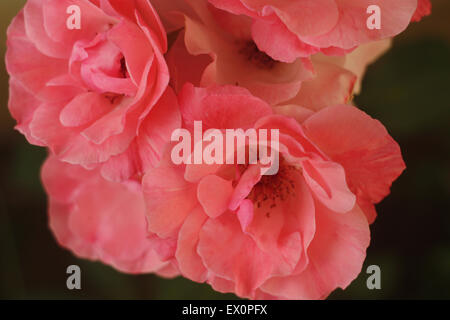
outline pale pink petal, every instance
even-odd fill
[[[201,208],[197,207],[188,215],[179,232],[177,245],[176,256],[180,271],[186,277],[194,281],[201,282],[206,281],[208,271],[203,264],[201,259],[197,252],[197,246],[201,229],[207,219],[207,216]]]
[[[329,106],[339,104],[343,104],[347,103],[351,100],[354,88],[357,78],[355,74],[344,68],[328,62],[316,61],[314,64],[316,75],[313,79],[303,82],[298,95],[287,103],[297,105],[316,111]]]

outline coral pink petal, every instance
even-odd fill
[[[27,39],[33,39],[33,42],[38,50],[45,55],[54,58],[66,58],[70,55],[72,48],[70,45],[63,42],[58,42],[50,38],[43,26],[44,24],[44,14],[43,10],[44,2],[40,0],[28,0],[23,10]],[[63,25],[58,26],[62,29],[67,29],[65,20]],[[60,14],[61,17],[67,18],[65,14]],[[68,6],[61,12],[65,13]]]
[[[96,120],[107,113],[112,110],[111,102],[103,96],[93,92],[89,92],[77,96],[69,103],[65,106],[61,112],[60,117],[61,124],[67,127],[76,127],[88,124]]]
[[[295,270],[302,270],[308,261],[307,254],[308,248],[314,236],[316,228],[315,223],[315,207],[312,195],[300,172],[293,171],[288,173],[292,184],[289,192],[283,195],[284,201],[274,201],[273,196],[269,193],[266,200],[261,194],[255,202],[255,212],[252,222],[247,229],[247,233],[252,237],[261,249],[270,254],[274,263],[275,271],[279,274],[287,274],[291,273]]]
[[[96,144],[100,144],[104,143],[107,139],[118,134],[122,133],[125,127],[126,123],[126,114],[125,112],[128,108],[129,98],[124,98],[126,99],[122,99],[121,103],[115,105],[110,103],[111,107],[111,111],[106,114],[103,117],[99,118],[88,127],[82,131],[82,135],[88,140]]]
[[[146,36],[136,25],[126,21],[122,21],[108,32],[108,39],[118,46],[123,54],[131,77],[136,85],[140,85],[144,71],[147,63],[154,58],[154,51],[146,38]]]
[[[202,163],[204,164],[190,164],[186,165],[185,178],[187,181],[192,182],[197,182],[201,180],[203,178],[208,175],[217,173],[217,171],[224,165],[220,164],[214,164],[210,165],[206,164]]]
[[[147,231],[145,227],[145,210],[142,195],[137,184],[129,186],[107,182],[95,171],[88,171],[60,162],[54,158],[49,158],[43,168],[42,175],[45,187],[50,197],[50,227],[61,244],[82,257],[102,261],[122,271],[130,273],[142,273],[156,271],[165,266],[163,262],[159,260],[147,236]],[[81,173],[74,177],[74,171]],[[127,215],[122,214],[127,211]]]
[[[111,157],[116,156],[126,151],[130,146],[135,136],[135,126],[136,120],[127,122],[121,133],[114,135],[99,143],[94,142],[88,139],[82,134],[73,130],[68,132],[71,133],[58,138],[58,130],[60,134],[65,132],[58,127],[56,132],[48,130],[42,129],[42,125],[51,121],[51,119],[44,119],[41,117],[36,125],[35,131],[48,137],[49,145],[57,144],[58,148],[55,148],[56,152],[62,160],[75,164],[81,164],[85,166],[107,162]],[[42,116],[45,116],[45,111]]]
[[[251,95],[246,89],[238,87],[231,86],[211,87],[206,89],[200,88],[194,88],[191,84],[186,84],[179,96],[180,105],[183,118],[189,128],[193,128],[193,121],[203,121],[203,131],[210,128],[221,129],[231,129],[238,128],[247,129],[253,127],[253,125],[259,118],[272,113],[270,106],[263,101]]]
[[[225,10],[231,13],[238,15],[250,15],[248,16],[257,15],[251,10],[253,9],[249,8],[243,4],[243,1],[239,0],[207,0],[216,7],[220,9]]]
[[[10,78],[9,85],[10,89],[9,94],[9,98],[8,107],[10,112],[12,116],[17,122],[15,129],[24,134],[28,141],[33,144],[38,145],[44,145],[40,141],[34,138],[31,133],[30,126],[35,110],[37,109],[41,102],[36,99],[35,95],[30,92],[24,88],[22,84],[14,78]]]
[[[315,144],[335,161],[343,165],[346,173],[349,186],[356,195],[363,194],[374,203],[381,201],[390,191],[391,184],[401,174],[405,167],[399,146],[391,137],[383,125],[355,107],[349,106],[337,106],[324,109],[306,120],[304,124],[305,133]]]
[[[363,43],[379,40],[395,36],[405,30],[409,23],[416,9],[417,4],[417,0],[398,0],[394,1],[388,0],[359,0],[350,2],[346,1],[337,1],[339,9],[339,20],[332,30],[319,36],[312,36],[300,37],[303,41],[311,45],[323,48],[334,47],[338,47],[344,49],[350,49]],[[375,29],[371,30],[367,28],[367,24],[368,14],[360,14],[366,12],[368,7],[372,5],[377,5],[381,8],[383,26],[379,29]]]
[[[183,168],[173,166],[169,156],[167,160],[164,156],[160,167],[149,170],[143,178],[143,189],[146,201],[148,222],[150,231],[157,234],[162,237],[172,236],[180,227],[187,216],[198,204],[196,196],[196,185],[189,183],[184,180],[184,175]]]
[[[338,21],[339,15],[338,7],[335,0],[304,0],[300,1],[284,0],[269,0],[265,1],[253,0],[240,0],[248,7],[258,10],[261,15],[268,16],[276,14],[283,23],[288,27],[290,31],[296,34],[300,37],[309,36],[314,36],[325,33],[335,26]]]
[[[261,177],[261,167],[258,165],[250,165],[240,178],[238,183],[235,188],[230,202],[229,207],[232,210],[236,210],[240,206],[242,201],[248,196],[256,184],[260,181]]]
[[[59,154],[66,150],[66,145],[68,141],[76,135],[79,131],[78,129],[63,127],[59,120],[59,116],[62,109],[62,105],[53,103],[51,104],[42,103],[35,111],[29,125],[30,133],[33,139],[39,141],[49,147],[54,153]]]
[[[194,281],[201,282],[206,281],[208,272],[203,264],[201,259],[197,252],[197,246],[201,229],[207,219],[207,216],[201,207],[197,207],[188,215],[181,228],[178,234],[178,239],[176,253],[176,257],[180,271],[184,276]]]
[[[320,204],[316,209],[316,217],[317,225],[315,237],[310,246],[308,253],[310,261],[306,269],[298,275],[292,275],[285,277],[274,277],[268,280],[261,288],[265,293],[284,299],[324,299],[337,287],[346,288],[360,273],[366,254],[366,250],[370,241],[370,232],[368,223],[362,211],[357,207],[345,215],[337,215]]]
[[[210,275],[208,278],[208,282],[212,287],[215,290],[222,293],[234,293],[235,284],[231,281],[220,277],[216,275]]]
[[[70,50],[75,42],[79,40],[94,38],[97,34],[105,31],[109,25],[117,22],[117,20],[109,16],[94,4],[88,1],[74,0],[43,0],[42,9],[43,14],[42,19],[43,24],[41,28],[51,40],[63,45]],[[80,29],[67,29],[67,23],[69,15],[66,11],[72,5],[77,5],[80,9]],[[37,46],[39,47],[39,41],[36,41]]]
[[[137,25],[140,21],[144,23],[147,28],[151,29],[160,50],[164,52],[167,50],[167,39],[165,31],[161,21],[153,7],[154,3],[146,0],[129,1],[115,0],[101,0],[102,9],[118,18],[125,17]]]
[[[272,268],[269,255],[260,250],[252,239],[242,233],[240,224],[235,214],[227,213],[216,219],[210,219],[206,222],[201,231],[197,250],[207,268],[222,278],[230,280],[234,282],[236,294],[243,297],[250,297],[254,295],[254,291],[268,279]]]
[[[129,146],[125,152],[111,157],[106,162],[102,164],[101,169],[101,173],[104,178],[110,181],[119,182],[127,180],[133,177],[138,177],[142,175],[143,169],[142,161],[139,155],[139,148],[136,138]]]
[[[233,191],[232,182],[221,178],[215,175],[210,175],[205,177],[199,182],[197,192],[197,197],[205,212],[210,218],[216,218],[223,214],[228,208]]]
[[[135,15],[142,15],[142,20],[137,16],[138,25],[140,21],[144,21],[148,27],[149,30],[152,30],[152,32],[155,36],[155,42],[159,45],[159,49],[164,53],[166,52],[168,48],[167,35],[165,29],[161,20],[158,14],[153,5],[150,1],[142,0],[138,0],[136,3],[138,13],[135,13]]]
[[[156,166],[161,159],[165,147],[169,141],[173,131],[181,126],[181,117],[176,97],[172,89],[168,88],[161,98],[152,109],[148,115],[141,124],[138,135],[125,153],[110,158],[102,167],[102,175],[106,178],[113,181],[122,181],[136,175],[141,175],[149,169]]]
[[[177,245],[177,238],[175,237],[171,237],[163,239],[154,234],[150,234],[148,237],[149,241],[150,241],[154,251],[156,252],[160,260],[165,261],[170,261],[174,258]]]
[[[258,20],[253,24],[252,31],[253,39],[260,50],[267,53],[273,59],[287,63],[291,63],[300,57],[307,57],[319,51],[319,49],[304,43],[294,34],[287,29],[286,26],[279,21],[272,21]]]
[[[287,105],[276,106],[272,108],[276,114],[282,115],[293,118],[299,123],[302,123],[314,113],[312,110],[298,105],[289,104]]]
[[[246,232],[247,229],[253,220],[254,214],[254,206],[252,201],[248,200],[244,200],[240,205],[238,212],[237,210],[237,215],[243,232]]]
[[[326,206],[333,211],[341,213],[345,213],[351,210],[354,206],[356,202],[356,196],[348,189],[344,168],[340,165],[334,162],[318,160],[307,160],[303,162],[303,172],[305,179],[315,196]]]
[[[6,58],[6,66],[8,73],[12,75],[23,84],[23,86],[36,95],[41,96],[44,91],[49,91],[45,84],[52,79],[64,74],[66,66],[64,60],[56,59],[46,56],[39,52],[31,41],[26,37],[24,21],[24,15],[22,10],[14,19],[7,31],[8,36]],[[71,98],[66,96],[65,99]],[[33,58],[29,59],[31,55]]]
[[[139,147],[139,152],[144,171],[157,165],[161,159],[165,147],[170,140],[172,133],[177,129],[181,127],[181,115],[176,96],[171,88],[167,88],[159,100],[141,124],[140,130],[137,139]]]
[[[375,201],[379,201],[388,194],[390,185],[404,169],[404,164],[398,144],[391,138],[383,125],[355,107],[349,106],[338,106],[325,109],[308,119],[304,124],[305,132],[308,136],[313,141],[332,158],[343,165],[348,175],[350,184],[362,189]]]

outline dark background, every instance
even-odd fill
[[[364,81],[362,94],[355,99],[357,105],[384,124],[401,146],[408,169],[392,188],[392,193],[378,208],[379,217],[372,227],[372,241],[362,273],[346,291],[338,290],[331,295],[330,299],[450,299],[450,30],[450,0],[433,0],[433,14],[420,23],[413,23],[407,31],[396,38],[393,49],[370,68]],[[14,122],[7,111],[8,79],[2,58],[0,72],[0,298],[39,299],[55,298],[136,299],[222,299],[235,297],[216,293],[207,285],[197,284],[181,278],[166,280],[152,275],[132,276],[122,274],[105,265],[75,258],[71,253],[58,246],[47,226],[46,197],[40,184],[39,171],[47,152],[43,149],[29,145],[19,133],[13,130]],[[12,18],[24,4],[24,0],[1,0],[0,5],[0,57],[5,55],[6,29]],[[72,264],[78,264],[82,270],[82,290],[74,292],[66,288],[66,267]],[[380,265],[382,273],[382,290],[369,291],[366,286],[366,267],[372,264]]]

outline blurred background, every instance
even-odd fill
[[[450,24],[450,0],[433,0],[433,14],[419,23],[412,24],[407,31],[396,38],[393,49],[368,69],[361,95],[355,98],[356,104],[383,123],[401,146],[408,169],[394,185],[390,196],[377,207],[379,215],[372,227],[372,241],[362,273],[346,291],[336,290],[329,299],[450,299]],[[26,1],[22,0],[1,0],[0,5],[0,140],[0,299],[31,299],[231,299],[236,296],[215,293],[208,285],[197,284],[181,278],[166,280],[152,275],[138,276],[124,275],[105,265],[75,258],[71,253],[58,246],[47,225],[46,196],[40,183],[39,172],[46,155],[46,150],[28,144],[22,135],[13,130],[14,124],[7,109],[8,93],[8,80],[3,59],[5,48],[7,26]],[[66,268],[73,264],[80,265],[82,272],[82,291],[69,291],[66,287]],[[366,286],[367,275],[365,271],[372,264],[379,265],[382,272],[382,289],[370,291]]]

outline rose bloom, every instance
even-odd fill
[[[61,162],[51,155],[45,163],[42,170],[42,179],[49,198],[49,219],[50,227],[61,246],[70,250],[79,257],[94,260],[99,260],[123,272],[136,274],[154,272],[165,277],[172,277],[178,274],[176,266],[170,261],[162,261],[158,253],[160,246],[172,244],[158,240],[154,235],[148,234],[146,227],[145,208],[140,184],[134,181],[123,183],[110,182],[102,178],[98,169],[89,171],[80,167]]]
[[[423,8],[415,15],[418,4],[417,0],[352,0],[346,1],[332,0],[210,0],[208,1],[218,8],[234,14],[248,17],[252,24],[252,36],[259,49],[265,52],[274,59],[290,63],[299,57],[304,57],[319,52],[330,54],[343,54],[362,44],[395,36],[406,28],[414,16],[415,21],[427,12]],[[365,12],[370,5],[378,5],[381,10],[381,29],[369,30],[367,26],[367,19],[371,16]],[[419,0],[420,5],[427,4],[429,0]]]
[[[181,121],[175,95],[168,86],[169,74],[163,55],[167,48],[166,32],[149,1],[89,1],[29,0],[8,29],[6,64],[10,77],[10,97],[9,106],[11,113],[18,123],[17,128],[33,144],[49,147],[58,158],[68,163],[81,165],[90,169],[100,166],[102,175],[111,180],[122,180],[140,175],[148,167],[155,165],[160,159],[162,147],[169,140],[171,132],[180,126]],[[69,15],[65,12],[70,5],[79,5],[81,17],[80,29],[69,30],[66,25]]]
[[[234,165],[198,164],[174,165],[168,152],[158,167],[149,170],[142,181],[150,231],[163,239],[177,241],[175,246],[166,248],[165,257],[175,256],[181,275],[198,282],[206,282],[219,292],[232,292],[241,297],[256,299],[313,299],[326,298],[337,287],[346,288],[360,273],[370,239],[369,225],[376,217],[374,205],[388,195],[391,184],[405,168],[399,147],[381,124],[353,106],[343,105],[327,107],[315,113],[305,108],[276,108],[281,114],[274,114],[271,107],[264,101],[251,95],[248,90],[233,86],[197,88],[187,84],[180,93],[179,99],[185,126],[189,131],[195,121],[202,121],[204,129],[280,129],[280,169],[274,176],[261,176],[261,164]]]
[[[206,0],[191,2],[193,12],[185,13],[183,21],[184,29],[178,36],[166,57],[171,73],[171,83],[177,92],[188,82],[204,88],[214,84],[225,85],[237,85],[247,88],[251,93],[272,105],[293,104],[316,110],[332,105],[349,103],[354,94],[359,93],[363,76],[368,65],[374,62],[390,47],[391,39],[382,40],[362,45],[350,53],[342,56],[328,56],[319,53],[308,58],[298,59],[292,63],[276,61],[258,49],[251,36],[251,26],[245,17],[233,15],[208,5]]]
[[[292,63],[282,63],[275,61],[257,48],[251,38],[250,27],[246,21],[210,6],[206,0],[190,1],[193,13],[184,13],[184,28],[171,48],[167,56],[167,60],[171,75],[171,83],[177,92],[188,82],[205,87],[213,85],[224,85],[228,84],[246,87],[252,94],[265,100],[271,104],[278,104],[294,98],[298,93],[303,81],[310,79],[314,76],[310,61],[298,59]]]

